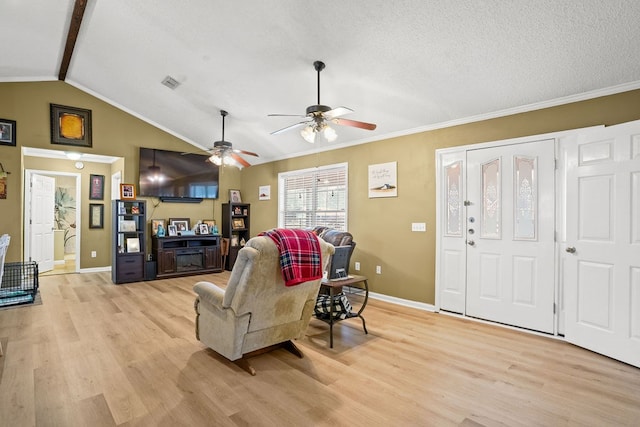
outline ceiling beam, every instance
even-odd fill
[[[65,49],[61,64],[58,79],[63,82],[66,78],[66,77],[73,53],[75,45],[82,21],[87,3],[88,0],[76,0],[70,23],[66,41]]]

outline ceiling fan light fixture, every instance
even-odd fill
[[[308,142],[310,143],[314,143],[315,142],[316,134],[315,125],[311,124],[306,126],[305,126],[300,133],[303,138]]]
[[[335,130],[329,126],[325,124],[323,131],[323,135],[325,139],[329,142],[334,142],[337,138],[337,134]]]
[[[156,182],[160,183],[164,180],[164,176],[161,172],[161,170],[159,166],[153,165],[148,167],[149,171],[148,179],[152,182]]]
[[[221,166],[222,164],[222,158],[216,154],[213,154],[209,159],[212,163],[218,166]]]

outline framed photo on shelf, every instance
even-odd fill
[[[238,235],[232,235],[231,240],[231,246],[238,246],[239,244],[239,242]]]
[[[190,219],[188,218],[170,218],[169,220],[169,224],[175,226],[177,231],[177,232],[186,231],[190,230]]]
[[[229,192],[229,199],[231,203],[242,203],[241,193],[240,190],[230,189]]]
[[[177,236],[177,229],[175,225],[168,225],[167,228],[168,232],[168,236],[173,237]]]
[[[136,198],[135,185],[133,184],[120,184],[120,198],[123,200],[135,200]]]
[[[12,120],[4,119],[0,119],[0,145],[16,146],[16,121]]]
[[[90,210],[89,208],[90,215],[89,228],[94,229],[100,229],[104,228],[104,204],[90,204]]]
[[[90,191],[89,200],[104,200],[104,175],[100,175],[90,174]]]
[[[213,233],[214,226],[216,225],[216,221],[213,219],[208,219],[206,220],[202,220],[202,223],[207,225],[209,229],[210,232]]]
[[[119,227],[119,232],[135,232],[136,230],[136,221],[134,220],[120,220]]]
[[[51,144],[57,144],[87,147],[92,147],[92,133],[91,110],[54,104],[50,104],[51,123]]]
[[[244,229],[245,227],[244,218],[233,218],[232,221],[232,228],[235,229]]]
[[[165,220],[163,219],[151,219],[151,226],[152,236],[156,236],[158,234],[158,230],[160,227],[164,229],[165,227]]]
[[[204,235],[209,234],[209,228],[207,224],[203,223],[199,224],[199,234]]]
[[[127,248],[127,253],[136,253],[140,252],[140,243],[139,238],[135,237],[137,238],[127,238],[126,242]]]

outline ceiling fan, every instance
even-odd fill
[[[325,64],[321,61],[315,61],[313,64],[317,74],[317,104],[306,108],[306,115],[270,114],[267,116],[278,116],[305,117],[308,119],[275,131],[270,134],[274,135],[298,128],[303,127],[300,133],[303,138],[310,143],[315,143],[316,135],[319,133],[330,142],[334,141],[337,137],[335,130],[328,125],[332,123],[345,126],[355,127],[367,130],[373,130],[377,128],[375,124],[341,118],[341,117],[354,111],[346,107],[338,107],[333,109],[320,103],[320,72],[325,68]]]
[[[231,142],[225,141],[224,136],[225,122],[225,118],[228,114],[226,110],[221,110],[220,113],[222,117],[222,140],[213,142],[213,148],[206,150],[212,153],[212,154],[209,160],[216,165],[230,165],[248,167],[252,165],[238,154],[241,154],[259,157],[258,154],[243,150],[233,149]]]

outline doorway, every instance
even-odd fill
[[[25,182],[43,181],[52,183],[52,185],[40,186],[24,185],[24,201],[25,205],[24,214],[24,259],[37,261],[40,269],[39,274],[61,274],[78,272],[80,259],[78,255],[80,246],[81,215],[79,205],[81,187],[80,174],[41,170],[26,169],[25,174]],[[53,208],[39,209],[39,204],[32,201],[48,197],[52,200]],[[50,218],[51,224],[45,228],[52,228],[51,237],[37,228],[44,222],[40,218]]]

